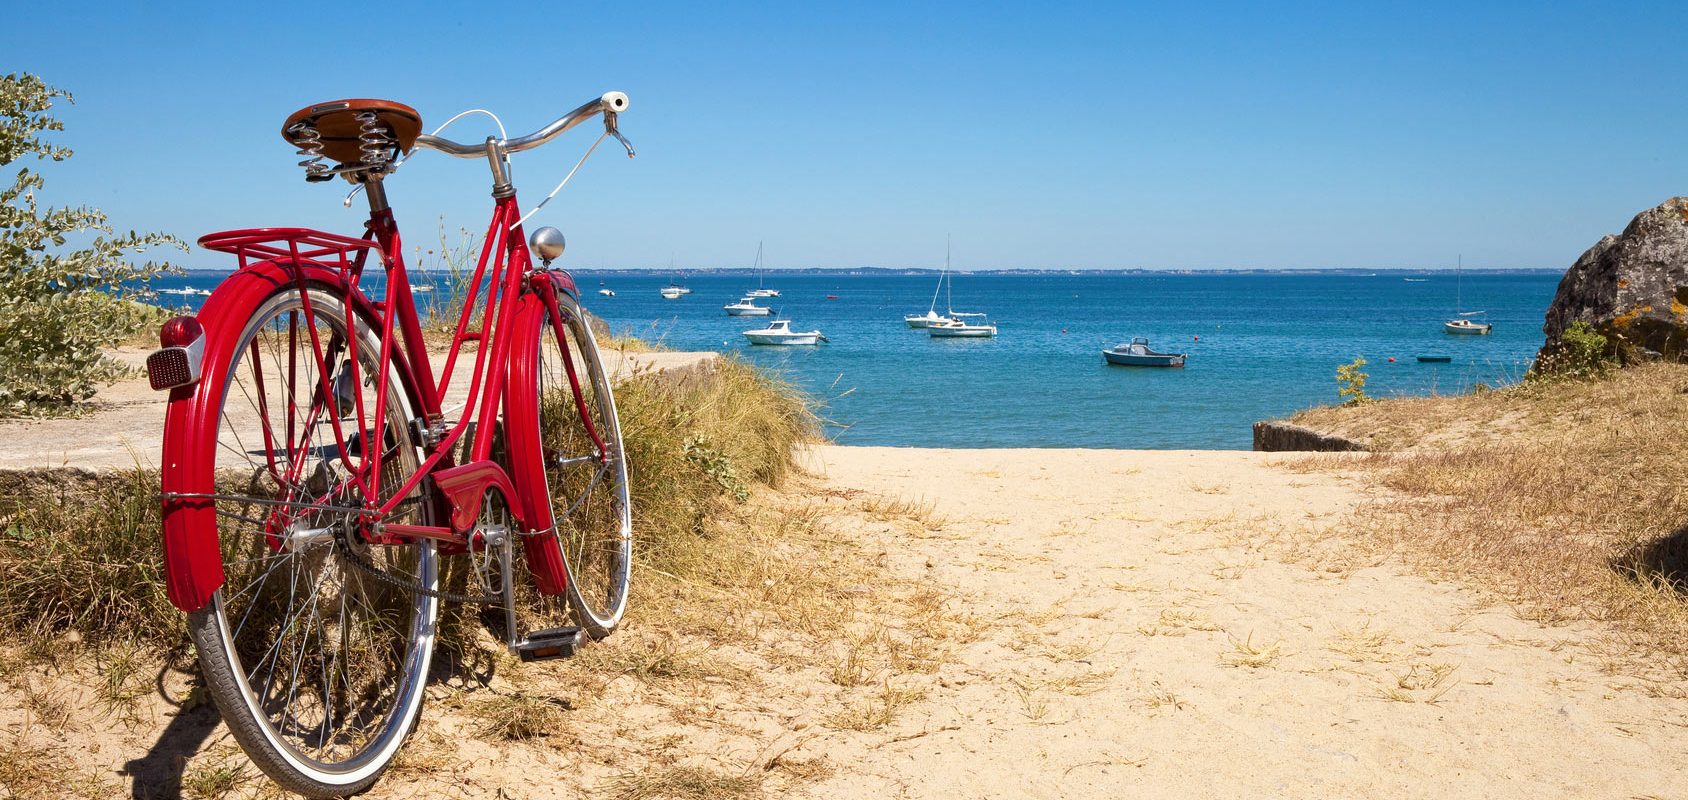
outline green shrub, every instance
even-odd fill
[[[1619,365],[1610,340],[1584,321],[1575,321],[1568,326],[1558,340],[1549,343],[1526,377],[1530,380],[1559,379],[1585,379],[1601,377]]]
[[[159,261],[136,266],[124,260],[126,256],[161,244],[186,249],[181,241],[165,234],[115,233],[102,212],[90,207],[41,208],[36,195],[45,185],[41,176],[27,168],[20,169],[9,186],[0,186],[0,415],[65,413],[93,395],[96,387],[126,375],[130,370],[105,351],[159,320],[164,312],[136,300],[146,292],[127,288],[126,283],[144,283],[176,268]],[[72,151],[41,139],[41,133],[63,130],[63,124],[46,114],[57,98],[71,99],[68,93],[46,85],[36,76],[14,74],[0,77],[0,167],[27,157],[64,161]],[[69,249],[66,242],[95,234],[82,249]]]
[[[1339,395],[1344,398],[1344,405],[1356,405],[1368,403],[1371,399],[1364,390],[1369,375],[1360,369],[1368,363],[1363,357],[1357,357],[1354,361],[1337,367],[1335,377],[1338,387]]]

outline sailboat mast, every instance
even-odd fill
[[[1463,261],[1462,254],[1458,254],[1456,265],[1456,315],[1462,312],[1462,273]]]
[[[946,299],[946,312],[948,316],[954,316],[951,290],[953,285],[953,278],[947,277],[950,270],[950,239],[946,235],[946,264],[944,276],[948,279],[945,281],[946,289],[945,297]]]
[[[759,241],[755,264],[758,274],[758,289],[763,288],[762,266],[763,250],[763,242]]]

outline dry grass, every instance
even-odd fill
[[[1365,469],[1393,493],[1391,498],[1363,508],[1342,535],[1372,552],[1398,555],[1434,577],[1461,578],[1487,588],[1513,605],[1523,617],[1549,624],[1586,620],[1606,621],[1617,656],[1606,658],[1607,669],[1646,679],[1674,681],[1688,673],[1688,550],[1688,448],[1677,433],[1688,426],[1688,366],[1655,363],[1626,370],[1600,381],[1536,383],[1468,396],[1386,401],[1355,408],[1315,410],[1296,418],[1304,425],[1353,434],[1366,431],[1401,452],[1322,462],[1323,468]]]
[[[496,696],[491,699],[472,703],[468,707],[472,716],[477,719],[477,734],[491,739],[520,740],[546,736],[562,728],[565,724],[564,712],[572,706],[566,699],[552,696],[541,696],[518,691],[514,693]]]
[[[1257,645],[1253,641],[1252,632],[1244,639],[1230,638],[1232,649],[1221,655],[1221,661],[1227,665],[1257,669],[1273,665],[1284,655],[1280,641]]]
[[[827,717],[827,725],[843,730],[868,731],[879,729],[893,722],[903,708],[924,698],[925,690],[920,688],[896,685],[889,677],[878,689],[863,700],[839,710]]]
[[[26,640],[53,642],[68,632],[91,641],[129,640],[169,647],[185,638],[182,616],[165,598],[161,554],[158,544],[159,514],[156,474],[138,471],[97,478],[69,470],[52,473],[10,472],[0,476],[0,629]]]
[[[611,786],[610,797],[616,800],[649,800],[655,798],[671,798],[675,800],[712,800],[716,798],[750,798],[761,796],[760,781],[746,775],[734,775],[696,766],[677,765],[636,772],[628,772],[617,777]]]

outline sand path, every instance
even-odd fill
[[[924,699],[879,733],[831,733],[803,746],[839,767],[832,777],[803,789],[812,797],[1688,797],[1688,701],[1656,698],[1601,672],[1586,632],[1527,624],[1465,589],[1415,578],[1388,564],[1355,565],[1317,545],[1313,529],[1337,524],[1363,490],[1334,476],[1275,468],[1285,455],[1225,452],[971,451],[822,447],[811,458],[832,488],[930,500],[948,521],[939,531],[900,536],[888,547],[894,568],[949,587],[958,609],[992,623],[939,671]]]

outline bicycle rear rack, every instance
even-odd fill
[[[244,269],[250,260],[291,261],[356,274],[360,272],[370,252],[374,252],[385,262],[385,255],[379,243],[373,240],[351,237],[305,228],[259,228],[216,232],[201,237],[197,242],[207,249],[235,254]]]

